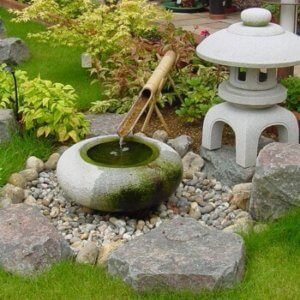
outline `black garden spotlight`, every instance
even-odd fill
[[[15,71],[11,66],[7,66],[3,69],[8,72],[12,75],[14,83],[15,100],[14,103],[14,113],[17,121],[19,121],[19,106],[18,91],[17,80],[15,75]]]

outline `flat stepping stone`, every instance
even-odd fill
[[[38,271],[41,271],[55,263],[72,255],[72,251],[67,243],[62,236],[46,217],[42,215],[39,209],[25,204],[16,204],[4,209],[0,209],[0,267],[8,272],[20,275],[32,275]]]
[[[87,114],[86,117],[90,122],[90,132],[88,136],[91,137],[102,135],[116,134],[119,125],[125,116],[125,114],[105,113],[101,114]]]
[[[200,291],[206,289],[211,290],[231,287],[242,279],[244,271],[244,244],[242,238],[238,235],[207,228],[191,218],[186,218],[178,217],[162,224],[161,226],[147,234],[139,237],[121,246],[109,256],[108,263],[108,272],[121,278],[135,289],[141,291],[147,291],[159,289],[184,290]]]

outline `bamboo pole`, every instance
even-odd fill
[[[119,126],[117,133],[120,137],[124,137],[128,135],[134,128],[142,115],[145,111],[147,107],[152,104],[152,102],[156,105],[158,97],[170,71],[172,68],[176,60],[176,55],[174,51],[168,51],[161,60],[159,64],[141,91],[140,95],[131,108]],[[153,109],[146,118],[148,123],[149,122],[153,111]],[[149,109],[152,107],[150,106]]]

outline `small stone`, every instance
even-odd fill
[[[27,182],[35,180],[38,178],[38,172],[34,169],[26,169],[19,172],[19,174],[23,176],[23,177]]]
[[[87,240],[89,236],[90,235],[86,232],[82,234],[81,233],[80,238],[82,240]]]
[[[44,166],[46,170],[55,170],[59,159],[60,158],[60,154],[58,153],[53,153],[48,159]]]
[[[155,139],[160,141],[164,143],[166,143],[168,140],[168,133],[166,131],[162,130],[156,130],[153,135],[153,139]]]
[[[198,206],[197,202],[192,202],[190,207],[189,216],[197,220],[200,219],[201,215],[200,207]]]
[[[233,198],[231,199],[231,203],[236,205],[239,208],[245,210],[247,210],[249,206],[250,197],[252,188],[252,183],[242,183],[234,186],[232,190],[233,194]]]
[[[67,146],[60,146],[57,151],[57,153],[59,153],[61,155],[67,150],[70,148]]]
[[[252,219],[248,218],[239,218],[241,219],[236,219],[233,225],[231,225],[225,228],[224,231],[228,232],[243,233],[248,233],[253,227],[253,223]]]
[[[25,204],[35,206],[33,205],[37,205],[36,199],[32,196],[30,194],[24,201]]]
[[[137,224],[137,228],[136,226],[137,230],[141,230],[142,231],[145,225],[145,221],[141,220],[139,220]]]
[[[0,194],[4,197],[11,199],[13,205],[14,204],[20,203],[24,200],[25,194],[23,189],[18,187],[11,184],[6,184],[1,191],[2,192]]]
[[[211,199],[215,196],[215,192],[213,191],[210,192],[204,195],[204,201],[207,201]]]
[[[187,135],[182,135],[174,139],[170,139],[168,142],[168,146],[169,144],[174,150],[178,152],[181,157],[183,157],[188,151],[193,141],[192,138]]]
[[[160,217],[155,216],[151,218],[150,219],[150,224],[155,225],[157,222],[159,218]]]
[[[117,240],[119,241],[113,241],[105,244],[100,248],[97,263],[97,265],[104,266],[106,267],[107,265],[108,258],[110,253],[115,250],[121,245],[123,244],[123,241],[121,240]]]
[[[13,185],[23,189],[25,186],[26,182],[24,178],[21,174],[17,173],[14,173],[9,177],[8,182],[9,183]]]
[[[215,208],[212,204],[208,204],[205,206],[200,208],[200,212],[203,214],[207,214],[213,211]]]
[[[182,158],[183,168],[184,172],[188,172],[192,174],[193,174],[200,171],[204,165],[204,161],[201,157],[200,155],[193,153],[195,152],[190,151]]]
[[[43,198],[45,199],[42,199],[42,205],[46,206],[47,207],[48,207],[51,201],[47,198]]]
[[[26,162],[26,169],[33,169],[37,171],[39,174],[44,168],[44,164],[42,160],[34,156],[32,156],[28,158]]]
[[[84,246],[84,247],[80,249],[78,254],[76,258],[77,263],[88,264],[94,265],[96,262],[98,255],[98,248],[95,243],[91,242],[87,242]]]
[[[59,214],[60,211],[58,207],[54,207],[51,209],[50,216],[52,218],[56,218]]]
[[[219,191],[223,190],[222,189],[222,185],[219,183],[218,183],[214,186],[214,190]]]

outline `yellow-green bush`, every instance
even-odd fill
[[[44,80],[38,77],[32,80],[28,79],[26,72],[17,69],[16,74],[18,83],[19,93],[19,111],[23,125],[26,130],[36,132],[36,136],[51,136],[61,142],[71,139],[76,142],[85,136],[88,131],[88,123],[83,114],[78,112],[75,107],[77,96],[72,86],[59,83],[54,83],[48,80]],[[13,81],[11,75],[4,70],[5,65],[2,65],[0,71],[0,108],[13,108],[14,99],[14,90]]]

